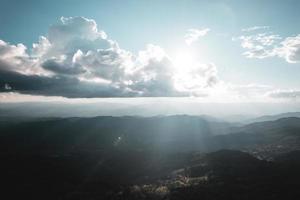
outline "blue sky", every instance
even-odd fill
[[[298,50],[296,50],[296,59],[288,61],[281,43],[290,37],[294,37],[293,42],[298,41],[297,36],[300,32],[299,20],[300,16],[300,1],[294,0],[267,0],[237,1],[233,0],[189,1],[167,1],[115,1],[79,1],[75,0],[31,1],[1,0],[0,13],[0,39],[11,45],[22,43],[27,47],[27,51],[31,50],[32,44],[38,41],[39,36],[43,35],[47,37],[49,28],[53,25],[57,24],[62,16],[69,17],[81,16],[96,21],[99,30],[104,30],[110,40],[116,41],[121,48],[136,55],[145,49],[148,44],[152,44],[158,46],[164,50],[168,56],[175,57],[182,53],[191,51],[194,59],[203,64],[213,63],[217,71],[217,77],[220,82],[228,84],[235,88],[246,88],[254,85],[269,86],[275,91],[290,92],[298,98],[300,86],[300,66],[298,58]],[[258,50],[240,46],[243,42],[242,36],[254,36],[258,34],[266,34],[270,36],[276,35],[281,37],[271,45],[265,47],[276,51],[277,53],[270,53],[266,56],[246,56],[242,54],[248,51]],[[190,29],[202,30],[206,28],[210,29],[208,33],[200,37],[191,45],[187,45],[184,38]],[[265,27],[251,32],[241,30],[252,27]],[[149,92],[149,96],[159,96],[159,91],[154,94]],[[16,88],[15,92],[24,93]],[[157,82],[152,84],[161,84]]]
[[[191,27],[211,27],[217,31],[234,34],[241,29],[247,27],[263,25],[267,25],[272,27],[274,31],[279,31],[286,36],[298,33],[300,29],[298,25],[300,16],[299,10],[300,4],[299,0],[262,0],[242,1],[229,0],[225,1],[219,0],[204,1],[194,0],[195,1],[187,0],[177,1],[172,0],[134,1],[120,1],[116,0],[106,1],[90,0],[86,1],[74,0],[55,0],[51,1],[41,0],[29,0],[25,1],[13,0],[1,0],[0,17],[1,33],[1,38],[12,43],[17,42],[21,42],[29,45],[36,41],[38,36],[47,33],[49,25],[55,23],[62,16],[82,16],[94,19],[98,24],[100,28],[104,30],[115,39],[123,46],[131,50],[138,50],[142,48],[148,43],[160,43],[164,44],[166,40],[176,32],[183,34],[185,30]]]

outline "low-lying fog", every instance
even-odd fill
[[[148,98],[123,98],[121,99],[103,99],[95,101],[86,101],[82,100],[68,101],[40,102],[28,102],[0,103],[0,116],[3,117],[82,117],[105,116],[122,116],[126,115],[135,116],[145,116],[168,115],[184,114],[189,115],[207,115],[228,121],[241,121],[266,115],[274,115],[282,113],[295,112],[300,111],[300,104],[296,102],[294,103],[213,103],[200,102],[195,99],[178,98],[174,99],[166,98],[158,98],[154,99]]]

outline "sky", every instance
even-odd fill
[[[300,1],[296,0],[238,0],[221,0],[201,1],[183,0],[145,1],[141,0],[131,1],[96,1],[91,0],[85,1],[72,0],[32,1],[0,0],[0,102],[47,101],[82,99],[117,98],[121,99],[142,97],[157,98],[192,98],[202,102],[298,102],[300,98],[300,28],[299,24],[300,14]]]

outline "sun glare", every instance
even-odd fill
[[[195,54],[191,49],[185,49],[183,50],[177,51],[173,54],[174,56],[172,57],[174,69],[175,76],[174,77],[174,85],[177,90],[182,91],[186,91],[190,90],[199,84],[201,81],[198,76],[196,77],[193,72],[199,67],[199,62],[196,55]]]
[[[174,54],[173,61],[174,66],[176,71],[180,73],[188,72],[189,71],[195,67],[196,64],[197,66],[197,61],[195,56],[193,52],[188,50],[184,50],[186,51],[179,51]]]

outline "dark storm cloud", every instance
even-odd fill
[[[69,65],[65,63],[61,63],[55,59],[50,59],[44,62],[43,62],[41,66],[45,69],[59,74],[67,74],[74,75],[83,73],[87,70],[85,70],[79,65],[74,64],[76,65],[69,66]]]
[[[107,84],[98,83],[82,82],[75,78],[64,76],[59,76],[49,77],[34,75],[26,75],[15,72],[10,71],[0,70],[0,86],[10,85],[11,89],[10,91],[17,92],[25,94],[42,95],[47,96],[62,96],[70,98],[81,98],[104,97],[113,97],[132,96],[137,95],[132,92],[124,92],[123,88],[112,87],[111,85]],[[1,86],[0,92],[7,92],[6,88]]]

